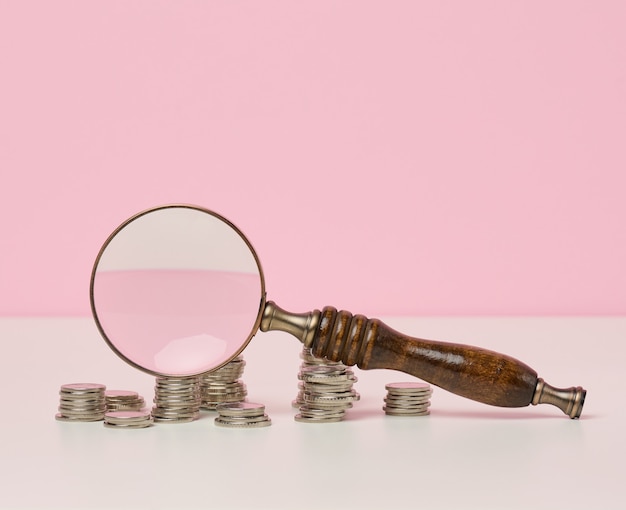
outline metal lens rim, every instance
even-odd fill
[[[96,258],[91,272],[89,294],[91,311],[99,332],[107,344],[117,356],[133,367],[154,376],[173,376],[181,374],[171,374],[154,371],[141,366],[121,353],[106,333],[99,319],[95,303],[94,289],[95,279],[99,263],[107,248],[120,231],[130,224],[144,216],[152,213],[169,209],[188,209],[207,214],[224,223],[232,229],[244,242],[252,254],[256,263],[261,284],[261,294],[258,312],[251,330],[239,349],[228,359],[222,363],[204,371],[195,373],[183,374],[187,376],[194,376],[221,368],[240,355],[259,329],[266,302],[266,291],[264,273],[258,256],[253,246],[240,229],[230,221],[216,212],[200,206],[189,204],[167,204],[144,210],[132,216],[119,225],[108,237],[100,249]]]

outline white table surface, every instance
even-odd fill
[[[368,508],[487,509],[626,508],[625,440],[624,435],[623,360],[626,353],[626,318],[385,318],[385,323],[407,334],[482,346],[517,357],[535,369],[550,384],[563,387],[581,385],[589,391],[581,420],[571,420],[551,405],[507,410],[478,404],[435,388],[431,416],[416,418],[386,417],[381,409],[385,383],[413,379],[397,371],[357,371],[360,399],[344,422],[333,424],[305,424],[294,422],[291,403],[297,392],[300,344],[284,332],[258,333],[243,355],[247,362],[243,377],[251,400],[266,404],[273,426],[254,430],[237,430],[215,427],[212,413],[205,412],[200,420],[189,424],[159,424],[144,430],[112,430],[98,423],[67,423],[54,420],[60,384],[76,382],[101,382],[111,389],[134,389],[151,401],[154,378],[125,365],[104,343],[90,318],[59,318],[53,319],[0,318],[2,404],[0,475],[0,508],[273,508]]]

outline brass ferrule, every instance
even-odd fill
[[[579,386],[562,389],[554,387],[545,382],[542,378],[539,377],[532,400],[533,405],[541,404],[545,403],[553,405],[560,409],[572,419],[576,419],[580,417],[584,403],[586,394],[586,390]]]
[[[260,325],[260,329],[265,332],[270,331],[277,330],[289,333],[298,338],[307,349],[312,345],[316,330],[320,320],[321,313],[318,309],[308,313],[297,314],[289,312],[281,308],[272,301],[268,301],[263,312]]]

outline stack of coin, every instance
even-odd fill
[[[61,421],[79,421],[86,422],[103,420],[106,409],[105,392],[106,385],[90,383],[76,383],[62,385],[59,392],[60,398],[60,404],[58,408],[59,413],[54,417]]]
[[[142,411],[108,411],[104,417],[104,426],[112,428],[121,428],[130,429],[145,428],[150,426],[154,423],[150,411],[146,410]]]
[[[155,391],[153,402],[152,415],[155,421],[170,423],[180,423],[189,422],[198,419],[200,405],[199,380],[199,376],[181,377],[164,377],[160,376],[156,378]]]
[[[429,414],[430,398],[432,391],[429,384],[417,382],[400,382],[396,383],[390,383],[385,386],[387,390],[387,395],[384,400],[385,404],[383,409],[387,415],[398,416],[423,416]]]
[[[300,357],[302,361],[300,367],[300,375],[303,369],[313,366],[324,366],[341,367],[346,368],[346,365],[340,362],[331,361],[326,358],[320,358],[313,356],[310,348],[304,347],[300,353]],[[304,385],[302,382],[298,385],[299,391],[294,401],[292,401],[292,406],[295,408],[299,408],[300,406],[305,404],[304,399]],[[356,377],[354,381],[356,383]]]
[[[200,386],[201,408],[207,410],[215,410],[217,405],[226,402],[241,402],[245,401],[247,394],[247,390],[246,386],[240,378],[242,376],[246,362],[244,361],[242,356],[239,356],[221,368],[210,372],[203,373],[200,377]]]
[[[105,393],[107,411],[139,411],[144,407],[145,403],[144,398],[134,391],[120,390],[107,390]]]
[[[256,428],[271,426],[271,420],[265,412],[265,406],[262,404],[247,402],[231,402],[218,404],[216,407],[218,417],[214,419],[217,426],[233,428]]]
[[[342,364],[319,364],[302,367],[298,376],[301,381],[299,388],[301,393],[296,400],[300,412],[294,417],[297,422],[320,423],[327,423],[340,421],[344,419],[347,409],[352,408],[353,402],[359,400],[359,395],[352,387],[356,379],[352,370]]]

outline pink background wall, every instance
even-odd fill
[[[169,202],[197,203],[221,212],[239,225],[256,247],[265,269],[269,297],[288,309],[305,310],[330,304],[364,314],[624,314],[626,310],[626,171],[626,2],[533,1],[529,2],[213,1],[4,1],[0,2],[0,217],[0,315],[88,314],[88,277],[100,244],[118,223],[142,208]]]

